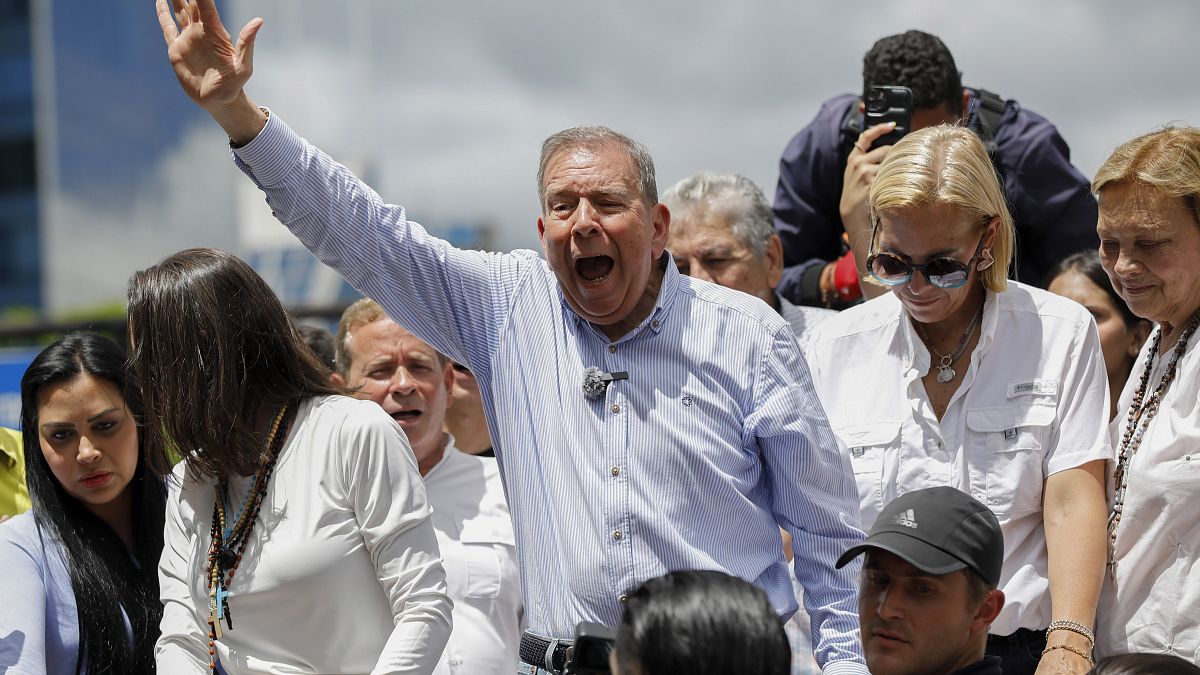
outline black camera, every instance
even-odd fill
[[[594,623],[582,622],[577,625],[574,641],[564,675],[606,675],[610,673],[609,662],[609,655],[614,647],[617,629]]]
[[[881,146],[894,144],[910,131],[913,102],[912,92],[909,88],[900,86],[870,86],[867,91],[864,100],[865,111],[863,128],[867,129],[877,125],[892,122],[896,123],[895,129],[876,140],[872,145],[872,149]]]

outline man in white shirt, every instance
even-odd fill
[[[387,317],[383,309],[371,299],[361,299],[349,307],[340,319],[336,340],[337,383],[352,387],[381,406],[405,432],[415,454],[433,512],[432,519],[444,560],[449,594],[454,603],[452,633],[434,674],[511,675],[517,665],[522,607],[513,531],[496,461],[459,452],[452,436],[443,431],[453,373],[448,359]]]

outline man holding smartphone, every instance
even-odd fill
[[[894,131],[889,125],[866,128],[864,99],[874,86],[904,86],[912,91],[911,131],[938,124],[964,124],[981,134],[990,151],[1012,210],[1018,233],[1017,279],[1037,285],[1050,267],[1069,254],[1098,246],[1095,230],[1097,208],[1086,178],[1070,163],[1068,146],[1048,119],[981,89],[964,88],[952,55],[938,37],[917,30],[879,39],[864,58],[862,95],[846,94],[825,102],[815,119],[792,139],[782,155],[774,208],[776,228],[783,242],[785,270],[777,291],[795,304],[841,308],[859,298],[858,280],[862,278],[869,230],[867,195],[873,178],[891,145],[877,145],[877,138]],[[852,254],[846,253],[847,236]]]

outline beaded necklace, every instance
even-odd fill
[[[226,504],[229,497],[227,480],[221,479],[214,487],[214,507],[211,531],[211,542],[207,558],[206,576],[210,612],[208,617],[209,637],[210,671],[216,672],[215,642],[223,636],[222,620],[228,630],[233,628],[227,590],[241,561],[266,492],[266,487],[287,434],[289,405],[285,404],[280,409],[274,419],[265,444],[265,456],[263,466],[256,472],[253,484],[233,525],[227,527]]]
[[[1176,375],[1177,365],[1186,350],[1188,342],[1200,324],[1200,310],[1192,316],[1174,347],[1167,367],[1157,387],[1147,396],[1146,392],[1155,358],[1158,353],[1162,337],[1162,327],[1158,327],[1155,331],[1145,365],[1137,388],[1134,394],[1124,428],[1114,472],[1114,503],[1108,521],[1109,572],[1115,581],[1115,549],[1117,529],[1121,519],[1128,483],[1129,466],[1142,441],[1144,434],[1158,411],[1163,396]]]

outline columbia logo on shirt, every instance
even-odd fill
[[[897,524],[915,529],[919,526],[915,520],[915,515],[913,509],[908,509],[901,514],[897,515],[894,521]]]

